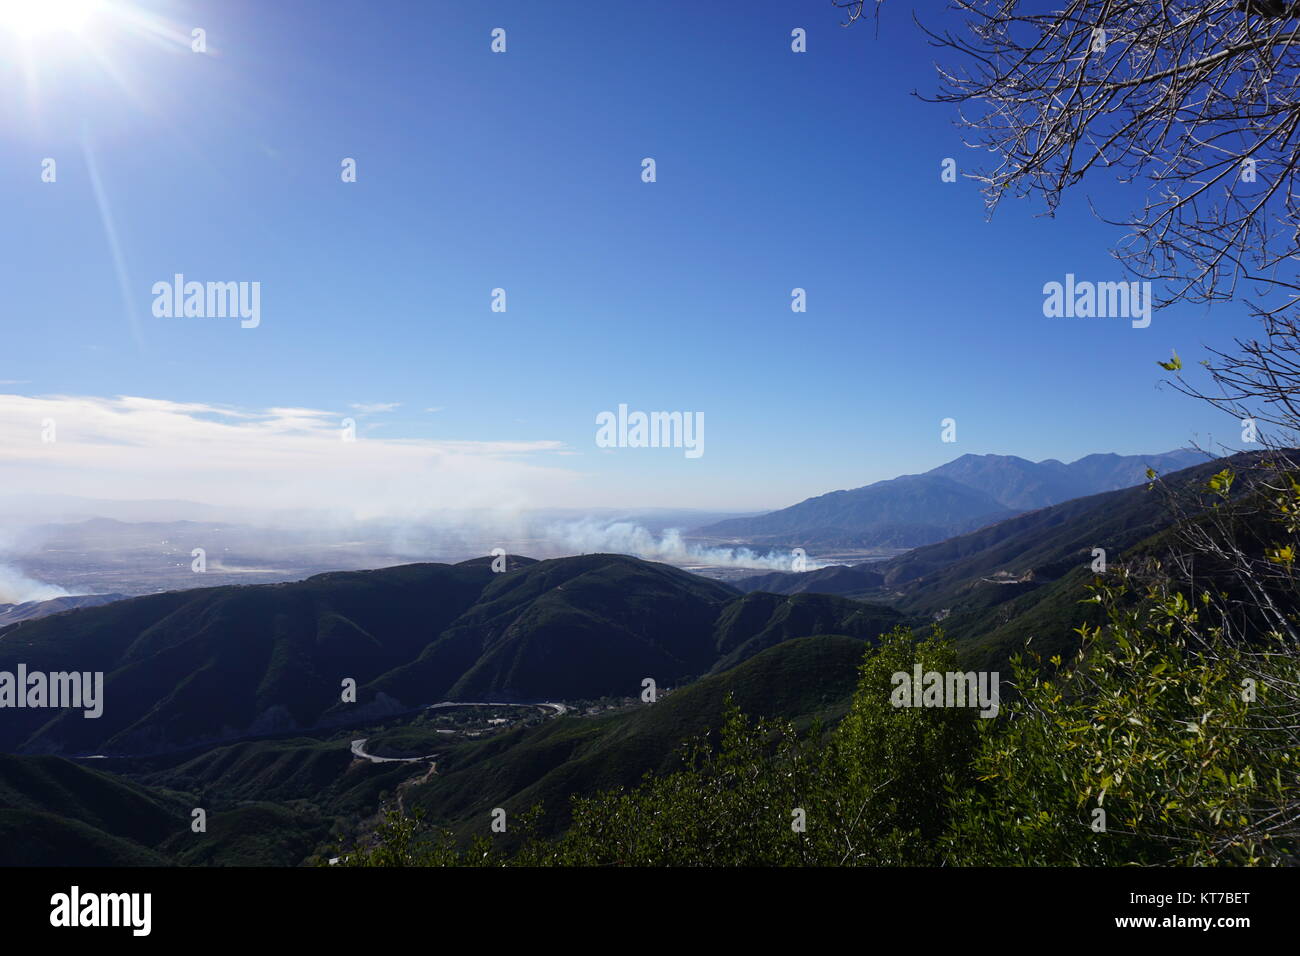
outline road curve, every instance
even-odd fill
[[[395,762],[411,763],[435,759],[439,755],[435,754],[425,756],[402,758],[383,757],[371,754],[365,751],[364,746],[369,738],[359,738],[351,741],[351,753],[358,758],[366,759],[374,763]]]
[[[557,702],[533,702],[529,703],[511,702],[484,702],[445,701],[430,705],[426,709],[436,709],[454,707],[496,707],[523,706],[554,710],[557,717],[563,715],[570,709],[567,705]],[[382,757],[368,753],[363,747],[369,738],[359,738],[351,741],[351,751],[354,756],[376,763],[393,762],[407,763],[434,760],[439,754],[405,758]],[[439,730],[440,733],[454,733],[454,731]]]
[[[535,707],[555,710],[557,716],[565,714],[570,708],[565,704],[557,702],[482,702],[460,701],[445,701],[430,705],[425,709],[434,709],[454,707]]]

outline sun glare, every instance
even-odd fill
[[[6,93],[18,86],[25,94],[26,119],[39,118],[46,106],[73,96],[85,103],[126,103],[129,107],[148,108],[145,91],[149,89],[146,71],[158,67],[158,59],[136,54],[159,47],[170,52],[199,52],[192,44],[192,29],[141,9],[135,0],[0,0],[0,78],[6,79]],[[6,120],[8,99],[0,101],[0,121]]]
[[[0,29],[5,29],[27,36],[38,34],[65,31],[77,32],[84,28],[103,0],[0,0]]]

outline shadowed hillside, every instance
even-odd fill
[[[444,699],[509,701],[638,694],[643,677],[667,687],[744,659],[777,641],[821,632],[872,638],[901,620],[897,612],[836,599],[758,601],[727,586],[667,566],[618,555],[589,555],[538,562],[514,558],[508,571],[493,573],[490,559],[320,575],[295,583],[202,589],[137,598],[14,625],[0,631],[0,670],[104,671],[103,716],[86,720],[80,710],[14,709],[0,727],[0,747],[17,752],[146,754],[232,739],[359,722],[410,710]],[[341,700],[345,678],[357,682],[356,702]]]
[[[569,794],[589,794],[598,790],[635,784],[647,770],[664,771],[678,767],[680,743],[717,728],[728,692],[750,714],[787,718],[806,724],[818,716],[832,721],[843,714],[856,683],[858,670],[867,645],[852,638],[823,636],[790,640],[760,653],[735,668],[684,687],[657,702],[600,718],[562,717],[540,726],[465,745],[439,762],[438,773],[412,792],[412,804],[426,809],[431,817],[466,834],[484,831],[489,811],[499,805],[517,813],[539,803],[547,813],[542,826],[548,832],[558,832],[569,820]]]

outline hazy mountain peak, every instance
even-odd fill
[[[1095,453],[1067,465],[1054,458],[1036,462],[1014,455],[966,453],[927,472],[888,479],[848,491],[831,492],[764,515],[719,522],[699,530],[703,534],[767,545],[872,548],[908,548],[933,543],[1021,513],[1077,498],[1142,484],[1149,466],[1164,474],[1203,462],[1203,455],[1185,449],[1160,454],[1122,456],[1115,453]]]

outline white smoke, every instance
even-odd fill
[[[33,601],[41,601],[70,595],[68,591],[61,587],[40,582],[29,577],[15,567],[5,564],[0,564],[0,604],[18,604]]]
[[[603,523],[591,520],[552,525],[548,536],[571,553],[606,552],[628,554],[645,559],[677,565],[698,565],[792,572],[796,570],[813,571],[826,566],[807,557],[797,569],[793,552],[779,551],[760,554],[748,548],[732,548],[686,543],[679,529],[667,529],[657,536],[642,526],[629,522]]]

